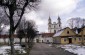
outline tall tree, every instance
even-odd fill
[[[0,0],[0,4],[3,8],[4,6],[5,12],[6,14],[9,19],[10,25],[10,31],[9,35],[11,48],[11,55],[15,55],[14,52],[14,43],[13,45],[14,40],[13,35],[15,31],[21,20],[23,16],[23,15],[25,12],[26,7],[30,8],[35,6],[37,1],[39,0]],[[15,21],[14,23],[15,18],[18,18],[18,20],[16,24],[15,25]]]
[[[73,19],[72,18],[68,20],[68,23],[71,29],[72,28],[73,30],[74,22],[73,24]]]
[[[17,32],[17,36],[20,40],[20,46],[21,44],[22,38],[25,38],[25,33],[24,29],[25,31],[24,27],[24,23],[25,19],[22,19],[16,30]]]
[[[21,44],[22,38],[24,38],[25,34],[23,29],[18,29],[17,32],[17,36],[20,40],[20,46]]]
[[[33,40],[37,34],[37,32],[34,22],[32,21],[33,22],[28,22],[27,31],[28,44],[29,48],[31,44],[32,44]]]
[[[72,18],[67,21],[68,22],[68,26],[71,28],[75,28],[75,27],[79,28],[82,27],[82,24],[84,27],[85,23],[85,21],[84,23],[85,19],[79,18],[81,17],[75,17],[77,18]]]

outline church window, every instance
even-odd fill
[[[59,26],[60,28],[60,25]]]
[[[69,34],[69,31],[67,31],[67,34]]]

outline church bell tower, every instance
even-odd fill
[[[58,26],[61,30],[61,20],[59,16],[58,17],[57,21],[58,19]]]
[[[49,15],[48,24],[48,32],[51,32],[51,26],[52,22],[51,24],[51,19]]]

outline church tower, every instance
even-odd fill
[[[48,24],[48,32],[51,32],[51,26],[52,22],[51,24],[51,19],[49,15]]]
[[[58,25],[60,31],[61,28],[61,20],[59,16],[58,15],[58,20],[57,18],[58,21]]]
[[[59,16],[58,15],[57,21],[59,22],[52,22],[50,17],[49,16],[48,23],[48,32],[51,33],[55,33],[59,30],[61,30],[61,20]]]

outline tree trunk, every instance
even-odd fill
[[[20,37],[20,44],[21,46],[22,39]]]
[[[14,44],[14,37],[13,36],[14,32],[12,26],[10,24],[10,29],[9,36],[11,49],[11,55],[15,55]]]
[[[11,51],[11,55],[15,55],[14,52],[15,54],[14,47],[14,39],[12,35],[14,34],[10,34],[9,36],[11,37],[9,38],[10,40]]]
[[[29,36],[28,41],[28,48],[30,48],[31,42],[31,38]]]
[[[4,37],[4,44],[6,44],[6,39]]]

